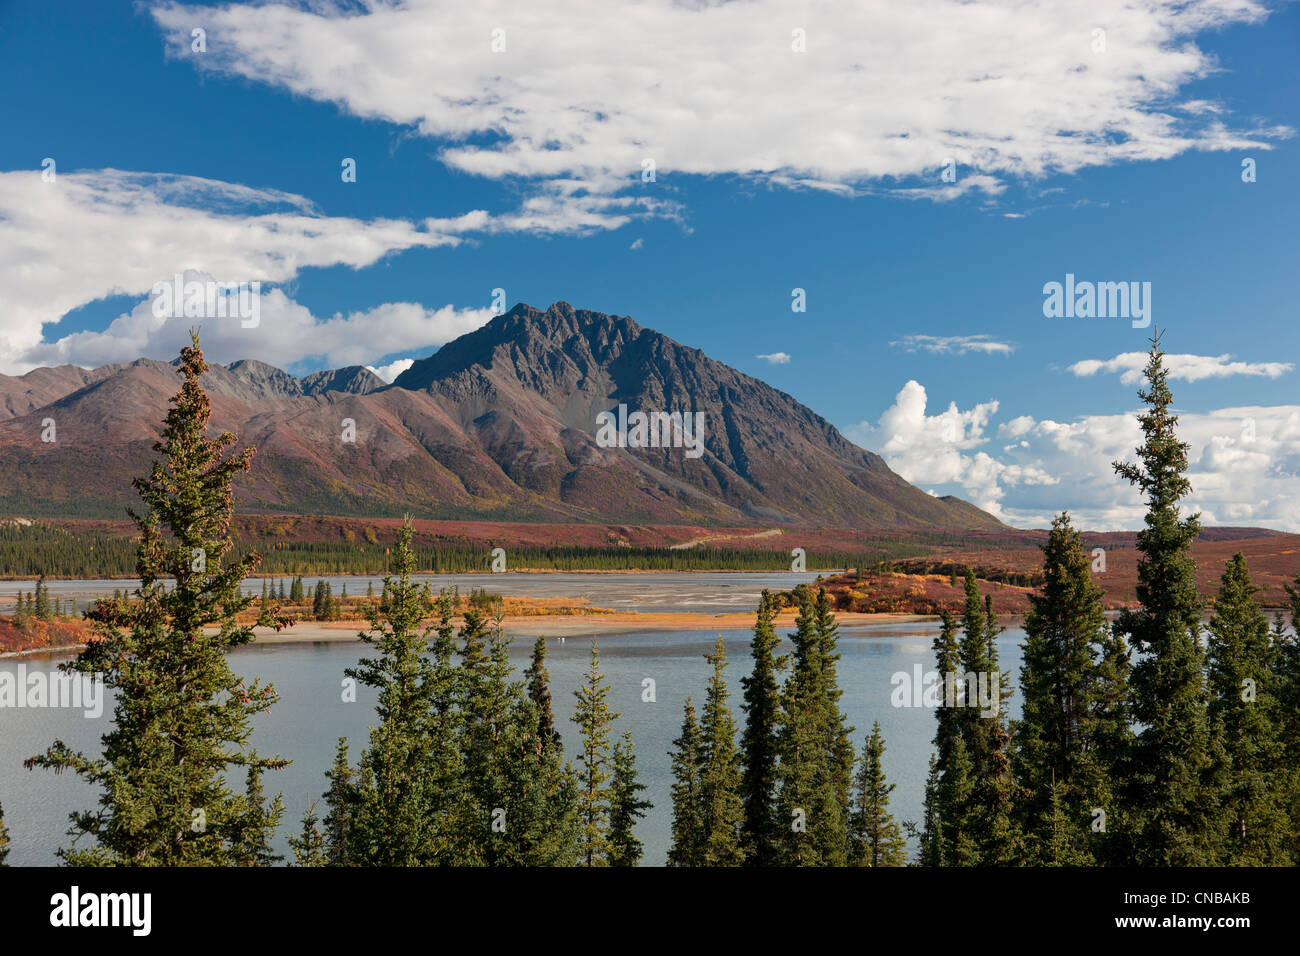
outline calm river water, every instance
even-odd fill
[[[231,654],[236,673],[274,683],[281,699],[270,713],[255,719],[253,741],[263,754],[277,753],[293,763],[265,780],[267,793],[283,792],[287,812],[275,843],[287,854],[287,835],[296,833],[306,802],[321,795],[338,736],[350,738],[354,758],[367,741],[375,696],[362,687],[357,703],[343,703],[340,688],[344,668],[354,664],[366,649],[360,642],[251,646]],[[641,778],[655,807],[638,827],[647,865],[663,865],[668,848],[671,817],[669,749],[680,728],[684,700],[690,695],[701,705],[710,671],[703,655],[712,651],[716,630],[602,635],[599,647],[614,709],[622,713],[615,730],[632,730]],[[842,706],[854,728],[854,741],[859,750],[873,720],[879,720],[886,739],[885,770],[895,786],[891,808],[898,820],[919,820],[934,718],[932,709],[891,706],[892,675],[935,666],[930,647],[938,622],[840,627]],[[66,844],[67,813],[93,807],[96,794],[71,774],[23,770],[22,761],[58,739],[77,749],[96,753],[112,707],[106,707],[104,720],[85,719],[81,711],[61,709],[0,709],[0,800],[10,832],[12,865],[49,865],[57,862],[55,851]],[[641,608],[719,611],[752,607],[761,587],[788,587],[811,576],[723,574],[677,575],[555,575],[516,575],[534,587],[549,578],[549,596],[573,596],[572,585],[584,587],[594,603],[608,607],[641,598]],[[573,753],[578,729],[569,719],[590,648],[589,639],[548,638],[548,659],[555,705],[567,752]],[[724,631],[732,709],[740,723],[740,678],[749,671],[749,631]],[[1023,631],[1010,626],[1000,637],[1002,668],[1017,672]],[[526,665],[532,639],[516,637],[510,654],[520,672]],[[95,582],[53,582],[53,592],[88,593]],[[657,701],[642,703],[642,680],[654,679]],[[57,661],[23,659],[27,671],[54,669]],[[540,594],[502,581],[501,592]],[[0,671],[16,671],[18,659],[0,660]],[[1018,714],[1018,696],[1011,700],[1012,714]],[[357,579],[348,579],[351,594]]]

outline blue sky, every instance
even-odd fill
[[[693,10],[653,0],[628,17],[574,19],[561,3],[414,4],[407,12],[350,5],[352,19],[298,7],[97,2],[0,4],[0,79],[7,90],[0,150],[0,258],[16,267],[0,296],[0,372],[18,374],[38,365],[173,357],[182,322],[155,328],[146,320],[149,284],[184,268],[228,281],[263,280],[265,321],[257,330],[212,329],[208,353],[219,361],[255,357],[296,371],[415,358],[490,317],[493,290],[540,307],[557,300],[632,317],[793,394],[926,490],[963,495],[1019,524],[1038,525],[1065,506],[1096,527],[1134,526],[1139,504],[1108,475],[1107,463],[1132,444],[1133,359],[1150,333],[1121,318],[1044,318],[1042,286],[1072,273],[1080,280],[1151,282],[1151,316],[1181,359],[1174,391],[1192,443],[1196,502],[1214,522],[1300,528],[1300,421],[1294,365],[1300,346],[1293,276],[1300,261],[1297,63],[1300,14],[1295,5],[1045,3],[1009,16],[995,3],[962,28],[968,5],[916,3],[917,17],[880,15],[877,5],[730,3]],[[640,157],[658,157],[655,182],[642,182]],[[357,182],[341,181],[342,158],[357,160]],[[807,312],[791,312],[791,289],[806,290]],[[947,157],[957,157],[955,186],[939,175]],[[39,180],[44,158],[56,160],[57,181]],[[1256,182],[1242,182],[1242,159],[1255,160]],[[193,51],[192,28],[204,28],[206,50]],[[807,48],[791,49],[801,23]],[[499,27],[506,49],[489,49]]]

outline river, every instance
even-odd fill
[[[251,646],[231,653],[236,673],[274,683],[281,699],[270,713],[254,719],[253,742],[263,754],[277,754],[293,761],[287,769],[266,776],[267,793],[283,792],[287,812],[274,844],[284,854],[309,799],[319,798],[339,735],[350,738],[354,761],[373,721],[374,694],[361,687],[356,704],[342,701],[342,673],[368,649],[357,641]],[[712,650],[717,630],[603,634],[599,640],[602,666],[611,688],[611,706],[622,714],[615,731],[632,730],[641,779],[654,806],[636,830],[645,845],[645,864],[663,865],[669,847],[671,815],[669,750],[679,730],[686,696],[702,705],[710,669],[703,656]],[[937,621],[841,626],[841,699],[858,749],[876,719],[886,737],[885,771],[895,787],[891,809],[898,820],[919,820],[935,713],[930,708],[892,706],[893,675],[934,668],[931,646]],[[67,844],[67,813],[93,807],[96,794],[71,774],[24,770],[21,762],[59,738],[75,749],[96,753],[112,707],[106,707],[103,720],[86,719],[81,711],[66,709],[0,709],[0,800],[10,832],[12,865],[48,865],[56,862],[56,849]],[[712,574],[521,574],[501,583],[502,593],[572,597],[571,587],[582,587],[595,604],[657,610],[730,611],[753,606],[762,587],[790,587],[812,575]],[[589,639],[548,638],[548,659],[557,719],[570,757],[577,742],[577,727],[569,720],[590,649]],[[737,723],[742,724],[740,678],[749,671],[748,630],[722,631],[730,664],[726,673]],[[1014,674],[1018,669],[1023,631],[1010,626],[998,639],[1002,666]],[[102,594],[104,582],[51,582],[51,594]],[[519,673],[526,666],[532,640],[522,635],[512,642],[511,657]],[[58,661],[28,658],[21,661],[29,672],[54,669]],[[642,701],[644,679],[655,681],[655,701]],[[464,587],[488,577],[460,576],[455,579]],[[0,660],[0,670],[15,671],[20,661]],[[107,593],[123,584],[107,581]],[[1018,715],[1018,695],[1009,706]],[[358,579],[348,578],[350,594]]]

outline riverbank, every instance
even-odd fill
[[[598,616],[550,617],[528,616],[506,616],[501,624],[507,637],[579,637],[673,631],[726,630],[745,630],[753,628],[755,617],[753,612],[714,614],[683,612],[612,612]],[[256,628],[255,644],[285,644],[357,640],[358,631],[367,626],[363,621],[342,621],[338,622],[302,622],[278,632],[268,628]],[[842,627],[864,624],[903,623],[925,620],[927,616],[897,613],[839,613],[835,617]],[[793,627],[796,613],[792,608],[777,617],[777,628]]]
[[[752,629],[755,617],[753,611],[717,614],[682,612],[610,612],[598,615],[548,616],[529,615],[507,616],[502,623],[505,634],[510,638],[533,637],[564,638],[599,637],[658,632],[693,631],[728,631]],[[358,633],[368,626],[364,620],[326,622],[301,622],[277,632],[273,628],[255,627],[253,643],[261,645],[283,645],[358,641]],[[835,616],[842,627],[872,624],[903,624],[927,620],[929,616],[901,613],[862,613],[842,612]],[[71,644],[57,647],[41,646],[0,653],[0,660],[33,656],[65,656],[79,651],[84,645]],[[776,627],[785,629],[794,627],[796,611],[789,609],[777,616]]]

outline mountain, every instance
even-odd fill
[[[203,381],[212,398],[214,427],[230,429],[258,449],[253,470],[238,486],[239,507],[248,510],[387,515],[408,512],[433,517],[567,521],[669,522],[968,529],[999,526],[997,520],[962,499],[930,497],[892,472],[883,459],[848,442],[833,426],[790,396],[628,318],[581,310],[560,301],[544,311],[521,304],[412,365],[390,387],[360,366],[299,378],[252,359],[214,367]],[[146,470],[159,423],[179,378],[174,365],[143,359],[90,371],[65,366],[0,380],[0,464],[0,513],[118,515],[131,498],[130,477]],[[701,447],[602,447],[599,414],[619,410],[702,415]],[[42,420],[55,420],[58,441],[41,442]],[[350,418],[356,441],[344,441]]]

